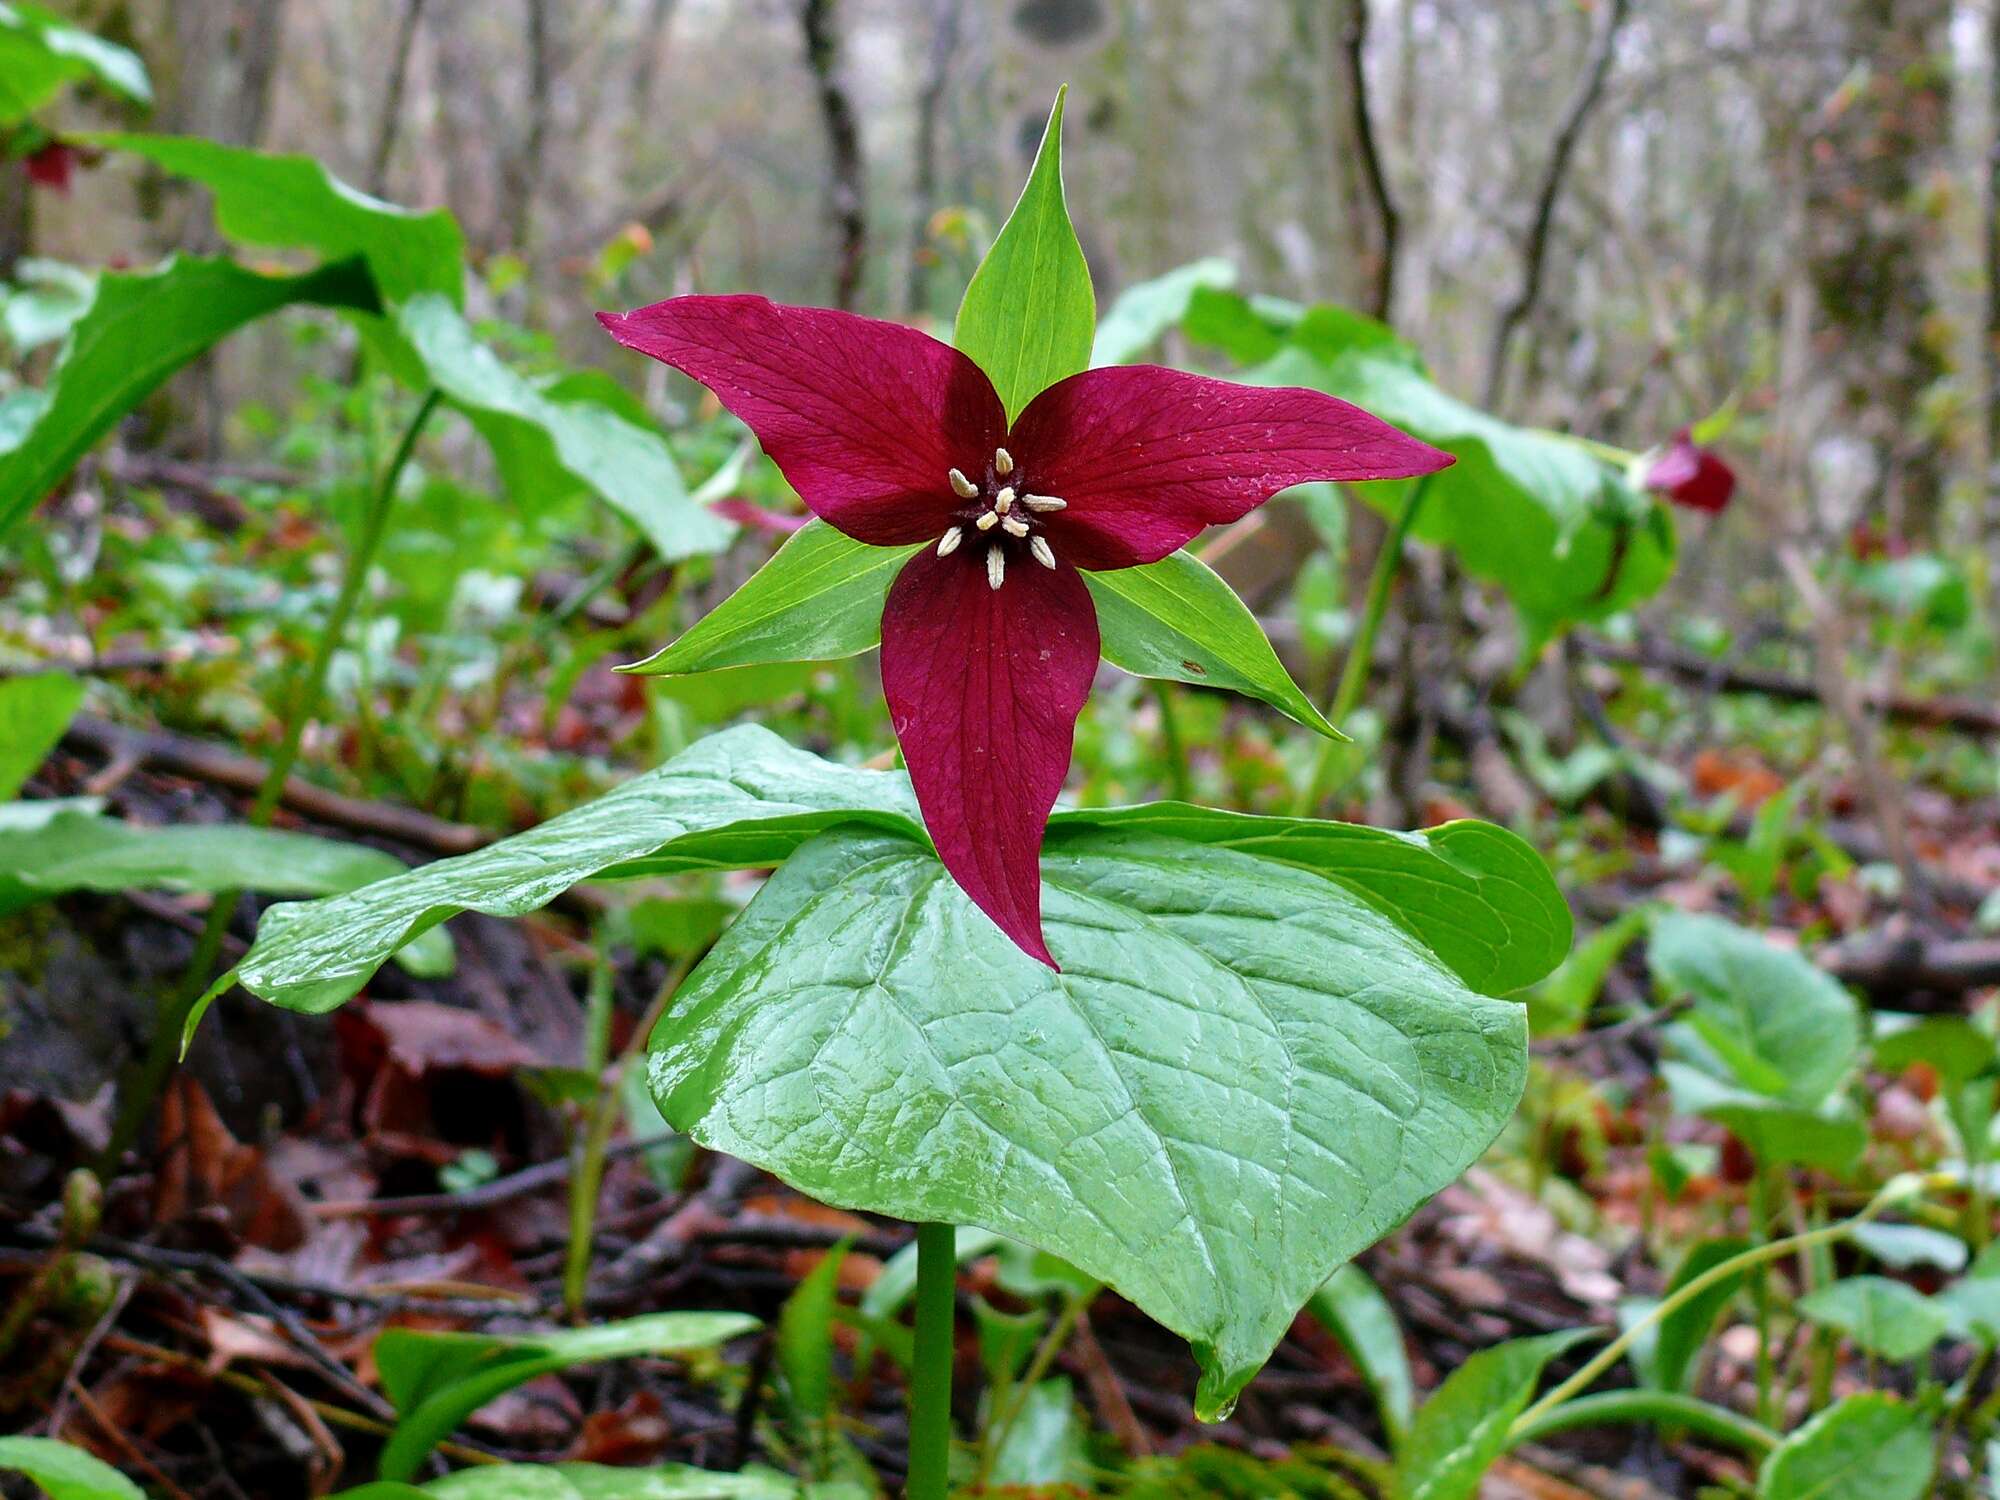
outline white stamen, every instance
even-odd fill
[[[1028,524],[1019,517],[1009,516],[1000,523],[1003,530],[1017,538],[1028,536],[1029,531]]]
[[[1004,578],[1005,558],[1001,548],[996,545],[989,547],[986,560],[987,577],[990,589],[997,590],[1002,586]]]
[[[1011,487],[1003,487],[996,492],[993,508],[999,515],[1006,516],[1010,510],[1016,498],[1016,491]]]
[[[960,545],[962,540],[962,529],[954,525],[945,532],[937,546],[936,553],[941,558],[951,555]]]
[[[976,497],[979,492],[977,487],[958,469],[954,467],[949,472],[949,481],[953,491],[962,498],[968,499]]]
[[[1056,561],[1051,548],[1044,537],[1037,535],[1030,540],[1030,550],[1035,559],[1046,568],[1052,569],[1056,568]]]
[[[1014,460],[1005,448],[996,448],[994,459],[994,468],[997,475],[1004,477],[1011,473],[1014,467]]]
[[[1028,495],[1022,497],[1022,503],[1029,509],[1036,512],[1052,512],[1064,510],[1067,504],[1066,500],[1051,496]]]
[[[977,518],[975,524],[980,531],[990,531],[999,521],[999,517],[994,511],[988,511]]]

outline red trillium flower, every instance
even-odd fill
[[[1672,442],[1652,460],[1643,482],[1647,489],[1664,494],[1672,503],[1711,514],[1718,513],[1727,508],[1737,483],[1733,469],[1715,453],[1692,442],[1690,429],[1682,428]]]
[[[924,543],[892,584],[883,610],[881,664],[885,695],[925,822],[945,866],[974,902],[1028,954],[1055,968],[1041,932],[1039,858],[1045,823],[1070,765],[1074,727],[1100,661],[1099,623],[1082,574],[1159,562],[1209,526],[1235,520],[1296,483],[1417,476],[1447,466],[1453,459],[1349,404],[1309,389],[1248,387],[1147,365],[1079,372],[1041,391],[1011,425],[990,380],[967,355],[911,327],[828,310],[783,306],[755,296],[687,296],[600,320],[618,341],[679,369],[706,386],[751,429],[811,511],[854,540],[889,548]]]
[[[59,141],[52,141],[29,153],[24,159],[28,178],[34,185],[65,195],[69,192],[75,170],[82,157],[77,148]]]

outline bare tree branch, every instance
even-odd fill
[[[1585,63],[1583,77],[1558,126],[1537,195],[1523,258],[1522,277],[1518,289],[1501,312],[1489,350],[1484,405],[1491,409],[1497,405],[1505,387],[1508,351],[1514,335],[1531,312],[1541,292],[1549,236],[1555,208],[1572,157],[1588,119],[1602,96],[1615,53],[1616,40],[1629,11],[1629,0],[1611,0]]]
[[[805,0],[800,14],[807,63],[813,75],[830,151],[828,210],[838,230],[840,248],[835,281],[835,306],[851,310],[857,303],[866,253],[865,178],[857,115],[838,75],[837,0]]]
[[[1352,129],[1359,156],[1363,181],[1376,214],[1378,237],[1367,310],[1378,319],[1387,319],[1391,310],[1401,224],[1399,212],[1387,180],[1372,119],[1364,60],[1369,20],[1368,0],[1347,0],[1340,39],[1339,57],[1352,113]]]
[[[933,0],[933,27],[926,74],[918,94],[914,147],[911,258],[906,286],[906,310],[913,314],[922,312],[928,299],[931,258],[928,229],[937,196],[939,118],[949,82],[951,61],[958,47],[963,0]]]
[[[399,131],[411,57],[426,0],[406,0],[395,40],[392,65],[365,184],[370,193],[380,197],[385,191],[389,167]]]

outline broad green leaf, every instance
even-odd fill
[[[25,1436],[0,1436],[0,1471],[25,1474],[53,1500],[145,1500],[144,1492],[127,1477],[84,1450],[53,1439]]]
[[[111,892],[132,889],[212,893],[245,890],[271,895],[310,897],[349,892],[408,871],[402,861],[378,849],[298,833],[233,824],[146,827],[71,810],[34,827],[0,825],[0,913],[76,890]],[[439,932],[422,934],[397,955],[405,968],[421,977],[436,977],[451,972],[454,957],[448,936]]]
[[[1842,1332],[1862,1351],[1896,1362],[1912,1361],[1927,1353],[1946,1332],[1950,1321],[1945,1311],[1931,1299],[1902,1282],[1880,1276],[1854,1276],[1823,1286],[1798,1300],[1798,1312],[1812,1323]]]
[[[1119,295],[1097,325],[1090,362],[1093,367],[1131,363],[1151,348],[1167,331],[1183,323],[1198,290],[1228,289],[1236,283],[1236,268],[1227,258],[1211,257],[1186,264],[1153,279],[1129,287]]]
[[[1756,1494],[1759,1500],[1917,1500],[1929,1493],[1933,1466],[1933,1442],[1929,1419],[1917,1408],[1890,1395],[1872,1393],[1847,1396],[1786,1437],[1761,1466]]]
[[[1309,386],[1342,397],[1458,457],[1456,465],[1431,477],[1412,532],[1420,540],[1451,549],[1471,573],[1504,589],[1523,617],[1531,650],[1571,622],[1602,619],[1654,594],[1671,570],[1674,552],[1671,524],[1662,508],[1647,501],[1583,448],[1558,436],[1510,426],[1450,396],[1393,354],[1367,347],[1323,360],[1293,343],[1244,377],[1262,384]],[[1364,485],[1356,493],[1390,512],[1400,506],[1401,486]]]
[[[1030,960],[971,905],[929,851],[904,839],[849,828],[803,847],[769,881],[692,977],[653,1039],[653,1090],[667,1120],[705,1145],[765,1168],[820,1201],[909,1220],[981,1226],[1061,1256],[1191,1341],[1203,1370],[1195,1408],[1207,1420],[1225,1413],[1306,1302],[1339,1265],[1394,1226],[1475,1160],[1509,1116],[1525,1080],[1525,1026],[1519,1007],[1475,994],[1405,931],[1365,902],[1311,873],[1228,849],[1106,829],[1064,836],[1044,857],[1043,926],[1062,973]]]
[[[200,138],[122,133],[100,133],[80,137],[102,148],[138,154],[172,175],[200,182],[213,193],[217,230],[232,242],[267,248],[311,250],[329,262],[360,258],[368,267],[384,305],[394,306],[421,292],[441,294],[455,304],[462,300],[464,243],[456,221],[448,211],[419,212],[378,200],[336,179],[315,157],[267,153]]]
[[[1051,824],[1052,840],[1077,825],[1143,832],[1239,851],[1322,875],[1375,907],[1421,940],[1472,988],[1489,995],[1505,995],[1546,976],[1568,953],[1573,925],[1569,909],[1540,855],[1517,836],[1492,824],[1467,820],[1447,823],[1420,833],[1405,833],[1319,820],[1244,814],[1178,803],[1058,813]]]
[[[776,865],[807,839],[838,822],[859,821],[927,846],[906,775],[844,768],[793,748],[763,728],[742,725],[703,740],[664,766],[547,823],[468,855],[434,862],[345,897],[271,908],[239,969],[226,979],[286,1008],[323,1012],[345,1002],[397,947],[463,910],[513,917],[541,908],[571,886],[589,880]],[[1559,962],[1569,943],[1569,911],[1539,856],[1516,836],[1489,824],[1459,821],[1417,835],[1301,819],[1258,817],[1178,804],[1057,813],[1051,822],[1050,844],[1090,827],[1154,833],[1251,853],[1313,873],[1358,896],[1410,932],[1473,988],[1498,995],[1533,982]]]
[[[1837,1096],[1814,1106],[1755,1093],[1720,1080],[1710,1072],[1684,1063],[1670,1061],[1660,1064],[1659,1074],[1668,1085],[1672,1106],[1681,1113],[1701,1115],[1725,1126],[1761,1161],[1768,1165],[1788,1163],[1818,1167],[1842,1175],[1854,1166],[1867,1144],[1867,1126],[1849,1101]]]
[[[1021,1408],[995,1454],[990,1479],[996,1491],[1012,1487],[1045,1494],[1060,1486],[1081,1486],[1089,1483],[1094,1469],[1086,1442],[1086,1430],[1078,1416],[1072,1384],[1066,1377],[1040,1381],[1024,1393]]]
[[[0,453],[0,536],[56,488],[93,444],[170,375],[239,327],[293,303],[310,303],[375,311],[375,292],[360,262],[348,261],[298,276],[263,276],[225,260],[180,257],[146,273],[103,273],[88,312],[74,324],[31,424],[13,431],[18,440]]]
[[[331,1009],[353,995],[392,951],[463,910],[510,917],[538,909],[572,886],[605,873],[649,874],[776,865],[806,839],[837,822],[859,819],[918,839],[916,807],[905,776],[841,768],[794,749],[767,730],[746,725],[708,738],[653,772],[635,778],[609,794],[528,831],[466,855],[434,862],[363,890],[313,903],[279,905],[263,914],[256,941],[232,979],[271,1003],[312,1013]]]
[[[1969,1272],[1943,1289],[1934,1300],[1946,1315],[1948,1331],[1953,1337],[1975,1342],[1988,1348],[2000,1343],[2000,1269],[1994,1266],[1991,1247],[1973,1264]]]
[[[502,1336],[392,1328],[377,1338],[373,1352],[385,1392],[398,1411],[399,1419],[380,1459],[379,1474],[384,1480],[408,1480],[431,1450],[479,1407],[528,1380],[579,1364],[643,1355],[685,1353],[712,1348],[758,1327],[756,1319],[736,1313],[681,1312],[646,1315],[597,1326],[530,1335]]]
[[[430,381],[480,429],[519,490],[556,483],[594,492],[632,523],[664,559],[675,560],[720,551],[734,534],[734,525],[690,498],[664,439],[656,432],[636,426],[600,403],[557,401],[505,365],[475,334],[449,298],[432,291],[412,297],[395,310],[395,325],[421,360]],[[527,493],[524,502],[545,503],[547,494]]]
[[[71,24],[54,12],[25,0],[0,3],[0,124],[14,125],[53,100],[64,84],[89,77],[135,103],[149,106],[154,98],[145,68],[137,54]]]
[[[0,802],[12,798],[60,740],[85,696],[83,681],[62,673],[44,673],[0,680]]]
[[[1583,1339],[1594,1336],[1594,1330],[1578,1329],[1510,1341],[1478,1352],[1456,1369],[1418,1411],[1397,1456],[1395,1500],[1467,1500],[1476,1493],[1488,1468],[1506,1449],[1509,1426],[1526,1408],[1548,1363]]]
[[[970,281],[956,319],[954,344],[984,370],[1002,400],[1010,424],[1041,390],[1090,366],[1096,310],[1089,270],[1066,208],[1061,173],[1061,135],[1066,89],[1059,90],[1029,179],[1007,221]]]
[[[1415,1410],[1414,1385],[1402,1331],[1392,1307],[1372,1280],[1357,1266],[1349,1263],[1338,1271],[1310,1299],[1307,1310],[1338,1339],[1372,1391],[1392,1449],[1401,1444]]]
[[[1184,549],[1152,565],[1083,575],[1096,607],[1105,658],[1132,674],[1228,689],[1268,703],[1306,727],[1333,738],[1343,738],[1291,678],[1253,615],[1224,580]]]
[[[752,664],[807,660],[832,660],[859,654],[879,645],[882,607],[892,581],[915,547],[881,548],[855,541],[816,517],[791,537],[752,577],[681,637],[649,658],[620,670],[645,675],[692,673]]]
[[[1815,1107],[1831,1096],[1852,1070],[1861,1045],[1859,1006],[1845,988],[1796,952],[1780,949],[1754,933],[1712,916],[1670,913],[1655,922],[1649,942],[1649,964],[1657,985],[1670,994],[1691,996],[1694,1003],[1685,1024],[1728,1070],[1726,1081],[1758,1094]]]
[[[1945,1231],[1912,1224],[1885,1224],[1877,1221],[1858,1225],[1849,1232],[1849,1241],[1878,1261],[1895,1269],[1934,1268],[1953,1274],[1964,1271],[1970,1254],[1964,1240]]]

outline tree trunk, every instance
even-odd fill
[[[857,115],[839,76],[839,40],[837,30],[837,0],[804,0],[800,16],[807,64],[813,76],[829,148],[828,216],[836,227],[838,248],[835,277],[834,306],[851,311],[858,303],[866,256],[865,173]]]

